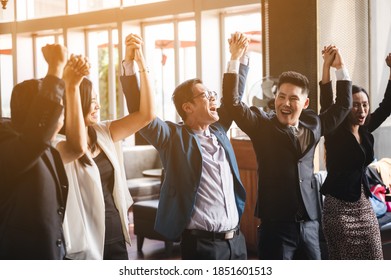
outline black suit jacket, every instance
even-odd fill
[[[37,92],[33,100],[25,122],[21,129],[15,130],[12,123],[4,123],[0,125],[0,259],[63,259],[65,251],[62,228],[63,217],[65,210],[68,186],[68,182],[62,162],[58,152],[50,146],[50,139],[57,126],[58,120],[63,110],[62,106]],[[25,81],[23,85],[15,87],[14,92],[28,88],[35,88],[49,92],[64,91],[63,81],[54,77],[47,77],[43,80],[33,80]]]
[[[374,138],[371,133],[382,124],[391,112],[391,82],[389,80],[384,97],[378,108],[368,117],[366,124],[359,128],[359,133],[361,137],[361,146],[350,131],[347,120],[333,132],[325,136],[326,157],[327,177],[321,189],[321,193],[325,195],[329,194],[339,199],[352,202],[356,201],[360,198],[361,192],[361,184],[364,184],[364,190],[367,196],[371,196],[366,171],[368,165],[374,161]],[[331,82],[326,84],[320,85],[321,95],[325,97],[321,102],[322,110],[327,110],[332,103],[332,97],[333,95]]]
[[[319,207],[317,207],[318,199],[318,191],[312,187],[311,182],[313,174],[313,164],[315,148],[321,136],[329,133],[341,123],[351,108],[351,81],[339,81],[337,85],[337,102],[330,107],[325,113],[318,115],[314,111],[307,109],[303,111],[300,117],[300,125],[308,129],[311,135],[311,140],[309,145],[303,153],[299,152],[291,135],[279,122],[274,111],[267,113],[256,107],[250,108],[239,100],[237,96],[231,95],[224,95],[224,102],[237,124],[251,139],[256,154],[258,166],[258,195],[255,215],[263,221],[294,221],[299,207],[299,203],[303,203],[311,220],[319,219],[320,215]]]

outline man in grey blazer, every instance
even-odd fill
[[[184,121],[182,125],[157,118],[140,131],[141,135],[158,150],[163,164],[165,175],[161,190],[159,203],[155,225],[155,230],[169,239],[174,240],[181,239],[181,250],[183,259],[247,259],[247,253],[244,236],[240,231],[240,219],[244,209],[246,193],[241,181],[233,149],[226,134],[232,122],[231,118],[227,115],[223,104],[217,109],[215,92],[208,90],[200,79],[192,79],[184,82],[177,87],[172,95],[177,111]],[[237,33],[231,39],[230,49],[231,53],[230,71],[224,75],[230,75],[232,80],[231,87],[226,86],[224,90],[238,92],[239,76],[239,59],[244,53],[248,44],[247,39],[243,34]],[[120,78],[129,107],[132,92],[138,91],[137,78],[133,75]],[[241,65],[240,70],[244,80],[248,70],[246,65]]]

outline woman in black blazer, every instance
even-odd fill
[[[382,124],[391,113],[391,71],[390,77],[384,97],[378,108],[373,113],[369,114],[369,95],[363,88],[353,85],[352,88],[353,106],[350,113],[339,127],[332,133],[325,137],[326,165],[328,174],[320,192],[325,196],[322,220],[323,228],[327,243],[330,259],[382,259],[383,257],[378,221],[368,198],[371,194],[365,171],[367,167],[374,159],[374,138],[371,133]],[[335,67],[337,70],[344,64],[335,45],[323,49],[324,60],[322,81],[320,83],[321,111],[327,110],[334,100],[330,78],[330,67]],[[387,65],[391,68],[391,53],[386,58]]]

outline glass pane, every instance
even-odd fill
[[[10,117],[10,99],[12,91],[13,85],[13,74],[12,51],[12,39],[11,35],[2,35],[0,38],[0,91],[1,109],[2,117]]]
[[[89,79],[92,81],[94,90],[99,98],[100,106],[100,119],[103,120],[115,119],[118,113],[118,99],[120,95],[116,93],[119,91],[117,82],[116,81],[119,74],[118,71],[118,30],[112,30],[113,55],[110,59],[109,44],[109,31],[105,30],[104,31],[88,32],[88,43],[89,47],[88,51],[88,55],[91,66]]]
[[[10,22],[14,21],[14,1],[8,1],[8,3],[6,5],[6,9],[3,9],[1,5],[0,9],[0,22]]]
[[[107,87],[102,86],[102,91],[101,93],[100,80],[100,69],[105,66],[101,65],[108,65],[108,44],[107,46],[108,39],[108,35],[107,31],[101,31],[97,32],[88,32],[88,44],[89,48],[88,53],[89,60],[91,64],[90,74],[90,78],[93,84],[93,88],[98,96],[101,108],[100,109],[100,118],[104,120],[108,118],[108,94]],[[107,80],[102,83],[107,85]]]
[[[144,4],[150,3],[161,2],[168,1],[166,0],[123,0],[123,5],[126,6],[130,6]]]
[[[82,12],[86,12],[90,11],[106,9],[112,8],[121,6],[120,5],[120,0],[68,0],[68,13],[70,14],[74,14]]]
[[[248,54],[250,58],[250,67],[251,71],[249,71],[246,83],[246,91],[243,97],[243,101],[249,105],[253,105],[253,100],[254,96],[258,97],[263,102],[267,102],[270,97],[263,95],[261,86],[263,74],[262,65],[262,57],[261,34],[261,13],[248,13],[246,14],[227,16],[225,18],[225,42],[232,36],[230,35],[236,31],[245,33],[250,39],[250,44],[248,50]],[[229,45],[225,43],[226,50],[226,63],[230,58]]]
[[[45,0],[18,0],[18,16],[18,20],[22,20],[38,18],[49,17],[61,15],[66,15],[66,0],[53,0],[49,1]]]
[[[155,93],[155,97],[157,114],[161,119],[175,121],[176,115],[175,108],[171,100],[171,98],[175,85],[175,67],[174,44],[174,37],[173,26],[172,22],[167,24],[163,24],[146,26],[145,31],[145,49],[147,62],[150,67],[151,73],[153,77],[153,88]]]
[[[16,3],[17,16],[17,20],[19,21],[26,20],[28,19],[27,8],[27,0],[18,0]]]
[[[119,106],[122,102],[119,100],[123,98],[123,94],[119,87],[119,83],[117,82],[119,79],[120,74],[118,64],[119,59],[118,44],[118,31],[119,30],[115,29],[110,32],[112,32],[113,48],[113,56],[111,61],[112,61],[111,65],[112,65],[111,69],[112,73],[112,81],[110,82],[114,83],[111,85],[112,91],[110,91],[110,94],[113,95],[110,99],[115,100],[114,108],[113,109],[115,113],[113,116],[113,119],[116,118],[121,115],[121,111]]]
[[[180,41],[179,56],[179,62],[180,72],[179,74],[180,78],[180,82],[196,77],[196,50],[195,43],[196,39],[195,32],[195,21],[186,21],[182,22],[179,22],[178,26],[179,34],[178,36]]]
[[[45,76],[47,72],[48,68],[47,64],[43,56],[41,48],[47,44],[54,44],[55,42],[55,36],[53,35],[51,36],[47,36],[37,37],[35,41],[35,45],[36,53],[35,58],[36,56],[36,78],[41,78]]]

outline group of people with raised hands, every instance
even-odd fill
[[[71,54],[68,59],[67,49],[59,44],[47,45],[41,49],[48,66],[47,75],[42,79],[28,80],[14,86],[11,101],[11,119],[0,124],[0,259],[128,259],[127,246],[130,242],[128,212],[133,201],[127,189],[121,148],[122,140],[138,131],[159,152],[165,175],[162,184],[154,230],[171,240],[180,242],[182,259],[248,259],[245,237],[239,227],[246,203],[246,192],[241,180],[234,152],[227,134],[233,121],[251,138],[258,164],[258,188],[255,215],[262,220],[257,230],[259,259],[294,259],[299,252],[307,259],[321,259],[320,231],[324,231],[330,259],[383,259],[378,222],[368,199],[371,195],[365,173],[366,168],[374,159],[374,138],[371,133],[391,114],[391,85],[390,80],[383,100],[373,113],[369,113],[369,96],[365,89],[353,85],[339,49],[331,44],[322,50],[324,62],[320,89],[321,111],[317,113],[309,108],[309,80],[303,75],[293,71],[284,72],[279,77],[273,110],[267,112],[260,108],[247,106],[242,100],[249,66],[248,46],[250,41],[243,33],[235,32],[228,41],[231,56],[223,77],[221,98],[198,78],[186,80],[175,88],[171,98],[183,122],[177,123],[163,120],[156,116],[149,72],[142,49],[143,39],[134,33],[125,38],[125,53],[120,80],[129,113],[120,119],[99,121],[99,104],[92,82],[88,79],[90,64],[87,57]],[[314,168],[314,155],[319,139],[325,137],[327,177],[320,191],[325,197],[323,211],[318,210],[318,192],[311,184]],[[334,101],[330,73],[331,67],[336,69],[336,97]],[[391,54],[385,59],[391,69]]]

